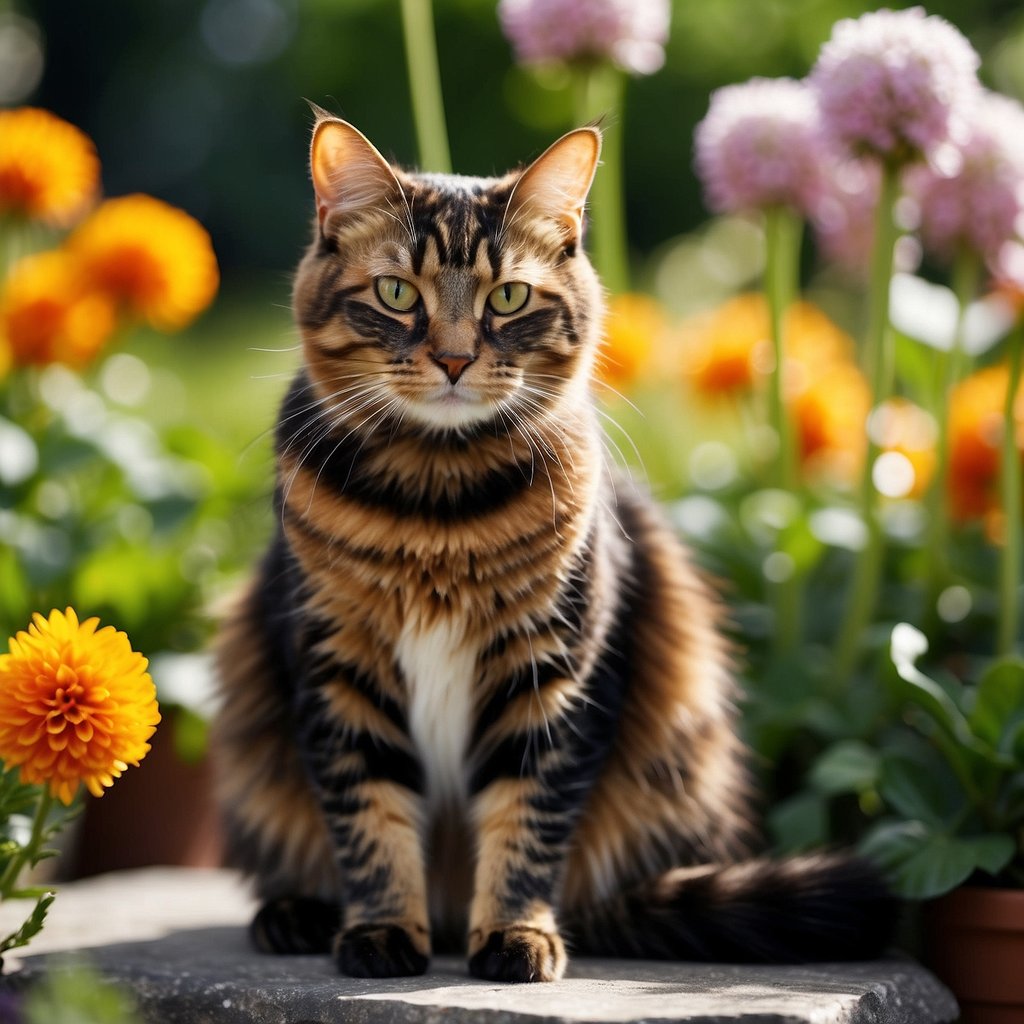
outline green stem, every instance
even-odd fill
[[[626,224],[624,206],[622,125],[626,75],[607,62],[593,62],[580,67],[576,103],[576,122],[581,125],[607,118],[603,125],[602,162],[591,191],[591,205],[595,213],[589,225],[589,247],[593,261],[605,287],[613,294],[628,292],[630,286]]]
[[[1001,494],[1005,523],[1005,534],[1000,573],[1000,604],[998,630],[998,653],[1004,656],[1013,653],[1017,646],[1017,633],[1019,618],[1020,580],[1022,545],[1022,504],[1020,456],[1018,451],[1015,406],[1021,375],[1022,351],[1024,347],[1024,325],[1018,324],[1010,341],[1009,382],[1003,412],[1003,430],[1001,460]]]
[[[400,0],[410,89],[421,169],[443,173],[451,173],[451,163],[445,118],[431,0]]]
[[[958,305],[957,316],[950,350],[941,354],[937,362],[936,383],[932,411],[938,426],[936,445],[936,472],[928,497],[929,524],[927,550],[929,554],[925,592],[925,609],[924,620],[934,628],[937,600],[949,577],[949,563],[948,554],[951,530],[947,492],[949,452],[948,405],[951,391],[962,377],[965,358],[964,341],[967,310],[976,293],[981,271],[980,261],[974,250],[962,249],[953,268],[952,282]]]
[[[868,316],[864,352],[865,367],[872,389],[872,408],[877,410],[892,394],[894,368],[893,341],[889,323],[889,301],[895,246],[898,236],[893,210],[899,195],[899,167],[886,162],[882,167],[881,187],[875,222],[875,233],[868,290]],[[863,637],[876,607],[884,554],[884,539],[877,507],[877,496],[872,474],[879,448],[869,430],[866,455],[860,490],[860,514],[866,530],[866,541],[857,558],[845,613],[837,641],[834,683],[838,693],[845,687],[857,665]]]
[[[9,898],[12,894],[21,872],[26,864],[37,863],[47,819],[53,804],[53,798],[48,788],[44,787],[41,792],[34,817],[29,840],[11,861],[0,878],[0,899]]]
[[[799,290],[799,256],[802,226],[798,218],[786,207],[776,206],[765,211],[765,289],[769,311],[774,360],[769,392],[770,417],[778,445],[773,483],[777,487],[792,492],[797,488],[795,440],[785,401],[785,378],[786,360],[784,330],[785,315]],[[774,585],[775,626],[774,641],[776,652],[781,653],[795,649],[799,641],[801,593],[800,582],[795,573]]]

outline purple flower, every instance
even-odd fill
[[[512,43],[517,59],[524,63],[538,63],[585,58],[610,59],[625,70],[638,74],[651,74],[664,64],[664,48],[668,37],[670,17],[669,0],[499,0],[498,13],[504,33]]]
[[[713,92],[707,114],[695,130],[695,163],[710,207],[722,213],[784,204],[806,214],[816,207],[823,185],[823,158],[818,106],[814,95],[804,82],[785,79],[753,79],[743,84],[726,86]]]
[[[881,171],[876,161],[850,160],[836,165],[827,178],[827,184],[813,212],[812,224],[821,254],[850,271],[865,272],[869,264],[874,241],[876,210],[880,195]]]
[[[837,22],[829,40],[823,47],[808,79],[818,93],[824,125],[832,138],[844,148],[856,154],[871,154],[903,164],[923,157],[929,161],[940,161],[948,152],[947,143],[961,140],[980,89],[976,74],[980,59],[966,39],[953,25],[938,16],[927,16],[921,7],[897,11],[885,9]]]
[[[951,258],[960,247],[969,247],[986,260],[995,260],[1004,244],[1021,233],[1024,208],[1024,108],[1014,99],[986,91],[980,99],[960,151],[960,169],[954,176],[944,176],[927,167],[915,168],[908,178],[908,193],[918,203],[921,238],[926,248],[941,257]]]

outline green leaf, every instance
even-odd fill
[[[821,755],[810,772],[811,783],[819,792],[828,795],[853,792],[860,793],[873,788],[877,785],[880,768],[880,758],[877,752],[862,742],[855,740],[845,740],[834,744]]]
[[[828,841],[828,810],[826,801],[820,794],[812,792],[802,792],[777,804],[768,815],[768,827],[779,850],[785,853],[792,853],[823,845]]]
[[[903,898],[918,900],[930,899],[950,891],[964,882],[979,868],[995,876],[1011,861],[1015,847],[1010,836],[994,834],[965,837],[957,837],[933,830],[922,821],[883,823],[867,835],[860,845],[860,852],[878,864],[885,872],[895,892]]]
[[[944,762],[928,748],[921,748],[920,757],[913,760],[907,757],[887,757],[882,764],[879,791],[884,801],[906,819],[919,820],[940,829],[950,825],[964,809],[967,799],[956,777]]]
[[[1012,756],[1024,729],[1024,661],[1014,658],[1000,661],[992,665],[981,678],[977,686],[974,706],[969,717],[971,730],[997,752]]]
[[[39,897],[33,910],[20,928],[10,934],[0,942],[0,955],[11,949],[25,946],[42,929],[48,910],[56,895],[53,891],[46,891]]]

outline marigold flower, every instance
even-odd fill
[[[823,150],[817,98],[804,82],[782,79],[753,79],[745,83],[723,87],[712,93],[709,110],[695,130],[695,164],[710,206],[719,212],[734,212],[783,204],[807,215],[816,208],[822,189]]]
[[[0,290],[0,345],[16,365],[42,365],[58,361],[79,368],[92,360],[115,329],[116,321],[114,305],[108,297],[90,288],[76,259],[63,250],[53,250],[24,258],[14,265]]]
[[[808,79],[818,93],[823,125],[839,146],[856,154],[869,154],[904,164],[923,156],[930,161],[939,157],[948,143],[961,140],[980,88],[976,74],[980,58],[959,30],[939,16],[927,16],[921,7],[895,11],[884,9],[837,22]]]
[[[629,293],[614,296],[610,299],[604,323],[604,345],[601,352],[598,370],[599,378],[614,388],[630,387],[650,366],[654,355],[662,348],[668,333],[668,323],[664,310],[657,301],[646,295]]]
[[[953,517],[961,522],[988,518],[998,513],[1000,506],[999,491],[1000,449],[1002,434],[1003,409],[1009,384],[1009,370],[1005,363],[978,371],[960,382],[951,393],[949,407],[949,444],[948,493]],[[1018,449],[1024,448],[1024,387],[1015,398],[1015,414]]]
[[[133,651],[126,635],[109,625],[99,630],[97,617],[81,622],[71,607],[64,612],[53,610],[47,618],[37,612],[27,632],[20,631],[10,640],[9,653],[0,656],[0,757],[8,767],[19,766],[22,782],[47,784],[53,796],[68,805],[82,783],[97,797],[131,764],[137,765],[151,747],[148,742],[161,718],[145,657]]]
[[[513,46],[518,61],[525,63],[598,58],[611,60],[627,71],[637,74],[652,74],[664,64],[664,48],[668,37],[670,18],[669,0],[499,0],[498,12],[503,31]]]
[[[908,178],[908,191],[919,207],[921,237],[925,247],[941,257],[951,259],[961,247],[969,248],[987,260],[997,260],[1002,246],[1020,233],[1024,208],[1024,108],[1014,99],[986,91],[980,100],[960,150],[961,158],[959,171],[953,175],[943,175],[928,167],[917,168]]]
[[[209,236],[203,227],[186,213],[148,195],[136,194],[105,201],[72,234],[65,244],[80,259],[89,283],[109,295],[132,315],[140,316],[162,331],[182,329],[211,303],[219,283],[218,267]]]
[[[99,163],[92,141],[76,127],[45,110],[29,107],[0,111],[0,215],[9,214],[42,221],[56,227],[67,226],[75,221],[95,199],[99,182]]]

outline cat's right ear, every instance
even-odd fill
[[[326,216],[333,212],[350,213],[367,207],[383,205],[388,198],[403,194],[400,184],[389,164],[364,135],[347,122],[323,114],[318,119],[313,132],[310,163],[319,221],[322,229]]]

